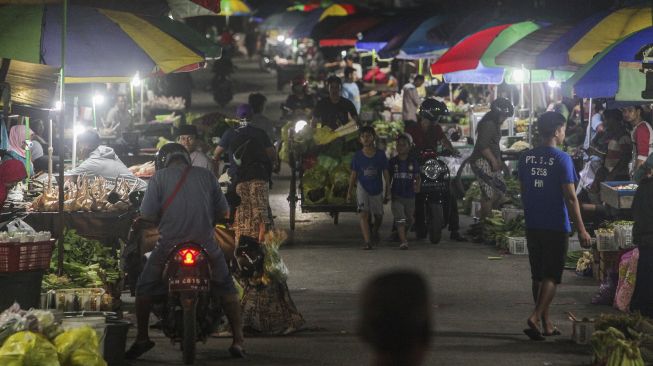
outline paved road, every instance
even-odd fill
[[[571,311],[580,316],[593,316],[610,308],[590,305],[589,300],[599,286],[591,279],[580,278],[570,271],[566,273],[553,306],[552,318],[564,335],[544,342],[530,342],[522,333],[526,319],[532,309],[528,260],[522,256],[503,256],[499,261],[487,258],[499,255],[494,248],[479,244],[443,242],[437,245],[422,242],[414,243],[408,251],[399,251],[396,243],[384,242],[374,251],[363,251],[357,222],[354,214],[343,214],[337,227],[327,214],[299,214],[293,243],[282,249],[282,255],[290,271],[289,285],[292,296],[307,322],[305,330],[290,336],[248,338],[247,343],[248,359],[232,360],[228,356],[229,339],[212,339],[198,346],[197,365],[363,365],[368,363],[368,350],[356,337],[357,304],[359,289],[372,274],[392,268],[412,268],[422,273],[430,282],[435,323],[435,335],[426,365],[573,365],[591,364],[590,348],[570,343],[571,326],[564,313]],[[275,104],[285,97],[274,90],[274,75],[257,72],[251,62],[239,61],[240,70],[235,80],[248,82],[243,90],[263,90]],[[140,360],[128,365],[180,365],[181,356],[160,333],[152,332],[157,346]],[[281,176],[276,179],[271,199],[278,226],[288,229],[287,177]],[[194,105],[210,106],[210,96],[200,92],[194,97]],[[389,236],[390,212],[386,210],[386,224],[381,237]],[[237,94],[236,101],[243,102],[247,94]],[[463,218],[463,226],[469,222],[469,218]],[[196,79],[196,85],[200,86],[202,81]],[[269,111],[276,111],[275,105]]]

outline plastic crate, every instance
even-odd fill
[[[514,220],[520,216],[524,217],[524,211],[523,209],[511,208],[502,208],[501,211],[504,222],[508,222]]]
[[[615,239],[614,232],[608,233],[596,233],[596,243],[598,251],[617,251],[618,247]]]
[[[55,308],[60,311],[100,311],[106,309],[105,303],[109,303],[105,296],[107,296],[105,290],[101,288],[75,288],[73,289],[65,289],[53,290],[48,293],[54,292]],[[53,308],[52,304],[48,303],[43,307],[48,308]],[[77,301],[75,301],[75,297],[77,297]],[[47,298],[51,298],[49,295]]]
[[[527,242],[525,237],[508,237],[508,248],[510,253],[514,255],[527,255],[528,253]]]
[[[633,240],[632,233],[633,225],[617,225],[614,230],[615,234],[615,240],[618,247],[624,249],[633,247]]]
[[[21,243],[0,243],[0,272],[15,272],[36,270],[49,268],[54,246],[54,238],[48,241]]]

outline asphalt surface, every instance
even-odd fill
[[[590,305],[590,299],[598,289],[598,283],[590,278],[582,278],[567,270],[552,307],[552,319],[563,335],[541,342],[530,341],[522,332],[532,308],[529,266],[527,256],[502,255],[495,248],[480,244],[450,242],[446,231],[442,243],[435,245],[426,242],[411,242],[409,251],[399,251],[397,243],[385,241],[373,251],[360,250],[362,241],[356,215],[349,213],[341,214],[337,227],[328,214],[298,214],[296,230],[291,243],[282,248],[281,253],[290,271],[288,284],[294,301],[306,320],[306,328],[290,336],[246,338],[248,358],[240,360],[231,359],[227,351],[231,341],[226,338],[213,338],[197,347],[197,365],[363,365],[369,363],[369,349],[357,338],[358,295],[362,286],[374,274],[396,268],[409,268],[420,272],[430,284],[435,324],[434,337],[425,365],[591,365],[590,347],[573,344],[570,340],[572,330],[566,312],[570,311],[580,317],[593,317],[602,312],[612,312],[610,307]],[[271,117],[278,117],[278,105],[287,95],[276,92],[274,75],[259,71],[255,63],[241,59],[235,63],[239,68],[235,76],[236,94],[234,101],[224,110],[233,112],[237,103],[244,102],[251,91],[260,91],[267,95],[271,105],[267,108]],[[152,331],[151,336],[157,344],[153,350],[125,365],[182,365],[179,347],[173,348],[161,332]],[[278,228],[288,229],[288,171],[282,171],[277,177],[270,197]],[[211,74],[198,73],[195,77],[196,92],[193,97],[194,110],[200,112],[216,111],[210,96],[203,88]],[[391,215],[387,206],[382,238],[389,238]],[[469,224],[470,218],[462,217],[463,228]],[[134,332],[132,328],[128,342],[132,343]]]

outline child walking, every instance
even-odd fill
[[[419,176],[419,167],[416,159],[409,157],[409,153],[411,146],[409,135],[403,134],[397,138],[397,149],[398,155],[390,160],[389,165],[389,172],[391,183],[392,200],[391,205],[394,220],[401,243],[399,248],[403,250],[408,249],[407,228],[412,227],[415,208],[415,195],[419,190],[420,181]]]
[[[384,151],[377,149],[375,143],[376,135],[374,129],[368,125],[360,129],[359,138],[363,148],[355,153],[352,163],[352,172],[350,177],[347,201],[351,200],[354,190],[356,186],[356,199],[360,220],[360,225],[364,241],[363,249],[368,250],[373,248],[372,243],[379,243],[379,232],[383,215],[383,204],[389,200],[389,182],[388,161]],[[370,219],[373,215],[374,219],[372,229],[370,234]],[[385,195],[383,195],[384,188],[383,180],[385,180]]]

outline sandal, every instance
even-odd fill
[[[399,247],[400,250],[407,250],[408,248],[408,243],[402,243]]]
[[[240,346],[231,346],[228,350],[232,358],[244,358],[246,357],[246,353],[244,349]]]
[[[138,358],[151,349],[155,346],[155,342],[149,340],[145,342],[134,342],[130,348],[125,352],[124,357],[127,360],[134,360]]]
[[[552,336],[560,336],[561,334],[561,332],[554,326],[552,331],[549,333],[543,332],[542,335],[547,337]]]
[[[373,246],[369,243],[365,243],[362,248],[364,250],[372,250],[373,248]]]

